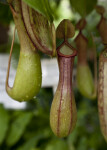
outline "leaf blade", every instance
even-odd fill
[[[8,127],[9,120],[9,116],[7,112],[3,107],[4,106],[0,105],[0,145],[1,145],[5,137]]]
[[[28,125],[32,117],[32,113],[28,112],[20,114],[19,115],[12,123],[10,128],[9,133],[7,137],[6,143],[8,144],[6,145],[13,146],[15,143],[16,145],[16,143],[20,138],[25,130],[26,126]]]
[[[47,18],[50,22],[53,22],[53,18],[51,10],[49,4],[48,0],[35,0],[37,1],[33,0],[32,1],[30,0],[22,0],[29,5],[29,6],[37,11]]]
[[[76,11],[84,18],[85,17],[90,13],[91,13],[91,12],[95,7],[97,3],[97,0],[92,1],[94,0],[77,0],[75,3],[75,0],[70,0],[71,5],[75,10]]]

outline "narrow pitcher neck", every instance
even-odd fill
[[[87,45],[88,41],[86,37],[81,33],[83,32],[80,32],[76,38],[75,40],[78,51],[78,64],[86,64],[87,62]]]
[[[67,87],[72,85],[72,74],[74,61],[74,57],[66,57],[58,56],[59,68],[59,85],[65,84],[63,85]]]

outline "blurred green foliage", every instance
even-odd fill
[[[1,104],[0,107],[0,132],[0,143],[1,141],[0,148],[2,150],[55,150],[53,149],[60,150],[102,150],[100,149],[105,150],[107,149],[107,145],[103,138],[101,134],[98,117],[97,103],[96,99],[95,101],[91,101],[82,97],[79,92],[75,89],[76,100],[78,111],[78,118],[77,125],[75,129],[72,134],[71,134],[66,138],[61,139],[56,137],[55,137],[50,128],[49,121],[49,112],[51,103],[53,98],[52,89],[48,88],[46,89],[41,89],[41,90],[38,96],[33,100],[27,104],[27,110],[6,110]]]
[[[0,145],[2,143],[5,137],[6,132],[7,132],[9,120],[9,116],[7,111],[6,111],[2,105],[0,105]]]
[[[86,17],[88,14],[89,16],[89,14],[95,7],[97,3],[97,0],[92,0],[94,1],[90,0],[77,0],[75,3],[75,0],[70,0],[71,5],[75,10],[77,12],[82,16],[80,17]]]
[[[9,6],[7,5],[0,4],[0,24],[2,24],[6,26],[8,26],[12,20],[12,16]]]

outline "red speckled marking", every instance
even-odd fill
[[[100,116],[101,125],[101,127],[103,123],[104,129],[102,126],[102,128],[106,133],[107,131],[106,132],[107,127],[105,118],[106,116],[105,117],[104,106],[104,89],[103,91],[104,87],[104,62],[102,61],[101,60],[102,66],[100,65],[99,71],[100,73],[100,77],[98,78],[100,78],[99,82],[102,78],[102,83],[99,84],[99,92],[98,90],[99,98],[99,112]],[[102,93],[102,98],[100,98],[100,96]],[[103,103],[102,107],[101,104],[101,103]],[[103,118],[101,118],[102,117],[103,115]],[[101,73],[102,73],[102,74],[101,75]]]
[[[35,35],[31,21],[30,21],[30,24],[31,24],[31,28],[32,28],[33,33],[37,41],[40,45],[42,47],[42,49],[44,49],[44,51],[42,50],[44,52],[48,54],[52,54],[52,51],[49,50],[49,49],[46,48],[46,46],[42,45],[41,40]],[[30,20],[30,15],[29,15],[29,20]],[[29,8],[27,7],[28,10],[29,11]],[[33,20],[35,22],[35,21]],[[29,13],[30,14],[30,13]]]
[[[53,52],[48,49],[43,45],[42,44],[40,41],[34,33],[33,28],[31,22],[30,20],[30,24],[31,25],[32,31],[40,47],[41,45],[42,49],[44,49],[44,51],[42,50],[44,52],[47,54],[50,54],[51,56],[52,53]],[[22,7],[22,2],[20,0],[21,12],[22,18],[24,25],[25,28],[28,36],[31,41],[35,47],[37,49],[41,49],[38,47],[37,46],[33,40],[32,39],[28,31],[27,30],[27,29],[24,19]],[[29,7],[27,5],[27,9],[29,13]],[[29,15],[29,21],[30,19],[30,17]]]

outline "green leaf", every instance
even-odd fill
[[[43,136],[42,135],[38,135],[34,137],[27,141],[21,146],[16,150],[30,150],[33,149],[37,144],[39,139],[40,140]]]
[[[97,0],[75,0],[77,1],[73,0],[70,0],[71,5],[75,10],[77,12],[83,17],[86,17],[95,7],[97,3]]]
[[[66,142],[63,140],[54,140],[56,141],[53,140],[52,142],[48,144],[45,150],[68,150],[68,146]]]
[[[88,145],[87,143],[88,141],[86,137],[81,137],[81,138],[78,144],[77,150],[86,150]]]
[[[74,144],[75,144],[76,140],[78,136],[78,131],[76,129],[72,132],[73,133],[69,135],[67,139],[67,144],[68,142],[69,147]]]
[[[32,8],[34,9],[43,15],[51,22],[53,21],[53,17],[52,14],[48,0],[22,0],[25,2]]]
[[[8,128],[9,118],[8,112],[4,109],[2,105],[0,105],[0,145],[1,145],[4,139]]]
[[[9,25],[11,21],[13,20],[12,15],[10,9],[8,5],[4,5],[4,3],[2,4],[0,3],[0,24],[2,24],[2,25]],[[1,2],[1,1],[0,1]],[[4,2],[5,2],[5,1]]]
[[[15,144],[16,144],[16,143],[20,138],[24,132],[26,128],[26,127],[29,123],[31,119],[33,114],[29,112],[24,112],[26,113],[22,113],[12,122],[9,132],[7,139],[7,145],[11,146]]]

